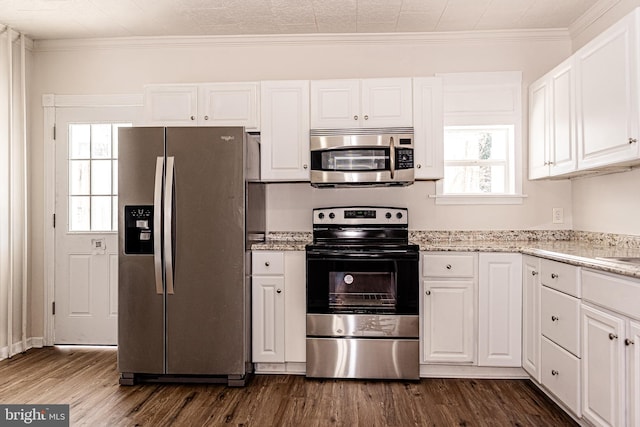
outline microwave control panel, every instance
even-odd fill
[[[396,169],[410,169],[414,168],[413,149],[407,148],[397,148],[395,153],[396,161]]]

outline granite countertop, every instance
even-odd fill
[[[640,257],[640,244],[637,236],[630,236],[610,235],[599,233],[573,232],[563,232],[559,235],[546,232],[449,232],[447,236],[440,232],[410,232],[410,243],[418,244],[421,251],[492,252],[505,252],[520,253],[563,262],[579,266],[636,278],[640,278],[640,265],[616,261],[598,259],[604,257]],[[305,251],[305,245],[311,242],[311,233],[271,233],[265,242],[253,244],[251,250],[298,251]]]

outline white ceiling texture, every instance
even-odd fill
[[[35,40],[46,39],[160,36],[356,33],[437,32],[460,31],[567,28],[600,0],[0,0],[0,24],[7,25]]]

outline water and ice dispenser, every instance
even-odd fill
[[[137,205],[133,206],[124,206],[125,224],[125,234],[124,238],[125,242],[124,254],[153,254],[154,241],[153,238],[154,233],[153,226],[153,205]]]

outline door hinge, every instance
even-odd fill
[[[54,123],[53,130],[53,140],[56,140],[56,126]]]
[[[56,215],[54,212],[53,217],[53,228],[57,227],[56,226]]]
[[[56,312],[55,307],[55,302],[56,301],[52,302],[52,315],[53,315],[57,314],[54,312]]]

